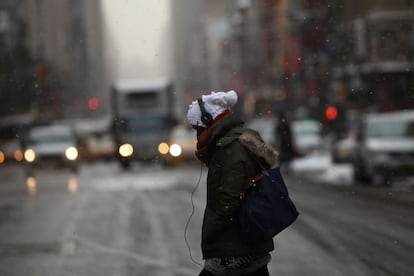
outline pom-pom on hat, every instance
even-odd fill
[[[238,98],[237,93],[233,90],[226,92],[212,92],[208,95],[202,95],[201,99],[202,99],[205,109],[207,113],[211,114],[213,120],[220,114],[226,110],[234,106],[237,102]],[[190,125],[205,127],[207,127],[201,120],[202,113],[199,105],[197,101],[193,101],[188,110],[187,116],[187,120]]]

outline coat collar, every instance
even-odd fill
[[[243,122],[237,118],[228,110],[217,116],[209,127],[202,132],[199,136],[198,139],[196,155],[199,160],[205,163],[208,161],[216,146],[219,140],[225,136],[231,130],[235,128],[243,125]]]
[[[260,136],[256,131],[252,130],[245,130],[239,137],[239,142],[251,153],[259,160],[265,161],[265,166],[271,168],[277,165],[278,157],[279,154],[273,146],[264,142],[263,141]]]

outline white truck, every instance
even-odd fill
[[[131,161],[135,160],[149,162],[158,162],[161,156],[159,149],[159,145],[167,141],[170,130],[175,124],[173,108],[174,107],[173,88],[172,82],[167,79],[132,79],[114,82],[111,90],[112,112],[112,126],[116,148],[116,154],[122,168],[129,169]]]

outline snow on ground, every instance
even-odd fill
[[[354,181],[353,178],[353,169],[351,163],[334,164],[329,153],[320,150],[319,152],[315,152],[305,157],[294,160],[291,165],[291,170],[297,174],[304,174],[310,176],[319,182],[334,185],[353,185]],[[396,190],[407,190],[412,191],[414,188],[414,177],[402,177],[392,179],[392,188]]]
[[[353,182],[353,170],[351,164],[333,164],[330,156],[328,153],[320,152],[315,152],[307,156],[294,160],[291,165],[291,169],[296,173],[309,173],[313,175],[317,180],[322,182],[329,183],[337,185],[351,185]]]

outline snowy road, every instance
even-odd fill
[[[18,167],[0,167],[0,275],[111,275],[115,276],[144,275],[197,275],[201,268],[191,261],[184,237],[185,226],[192,210],[190,195],[200,176],[200,165],[195,165],[164,169],[156,166],[136,166],[129,172],[122,172],[115,163],[103,163],[83,166],[79,175],[75,176],[63,171],[49,171],[38,173],[35,178],[26,178],[24,172]],[[275,238],[277,248],[270,264],[271,275],[412,275],[414,271],[411,260],[414,250],[414,239],[411,232],[414,227],[413,202],[397,200],[394,190],[374,189],[349,185],[342,186],[320,184],[312,174],[285,176],[292,196],[301,212],[298,222]],[[199,243],[201,220],[204,204],[206,168],[203,168],[202,180],[194,196],[195,213],[189,224],[187,235],[192,255],[197,262],[201,262]]]

